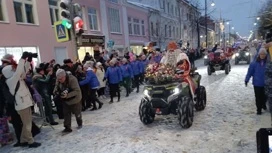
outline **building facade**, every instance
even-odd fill
[[[84,32],[76,50],[75,43],[71,41],[60,43],[57,42],[54,27],[54,22],[61,20],[60,15],[59,4],[60,0],[0,0],[0,20],[1,36],[2,38],[0,42],[0,57],[8,53],[14,55],[16,60],[18,61],[23,51],[35,52],[39,54],[39,58],[34,60],[36,64],[43,61],[48,61],[55,58],[58,63],[62,64],[64,58],[70,58],[74,60],[78,59],[82,60],[87,52],[93,54],[94,47],[98,44],[101,51],[102,48],[119,50],[122,54],[126,50],[133,50],[137,53],[141,52],[143,46],[148,40],[148,30],[147,11],[139,7],[127,3],[126,0],[74,0],[82,6],[82,16],[84,23]],[[110,40],[114,42],[113,46],[108,43]]]

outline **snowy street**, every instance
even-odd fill
[[[244,79],[247,71],[248,65],[244,64],[236,65],[232,64],[232,69],[229,75],[225,75],[224,71],[218,71],[210,76],[207,75],[207,67],[203,65],[203,60],[199,60],[195,63],[198,67],[198,71],[202,76],[202,80],[201,84],[205,86],[207,91],[207,106],[205,110],[200,112],[195,112],[194,122],[191,128],[187,129],[182,129],[178,123],[177,116],[172,115],[168,116],[156,116],[154,123],[148,126],[143,125],[139,119],[138,110],[142,93],[136,94],[134,91],[128,98],[124,98],[124,92],[121,97],[121,102],[117,103],[115,98],[113,104],[108,104],[108,99],[104,100],[104,105],[102,109],[93,112],[87,111],[83,112],[83,128],[77,132],[75,120],[73,116],[73,133],[63,136],[61,135],[62,125],[54,126],[54,130],[47,126],[42,129],[42,133],[35,137],[36,141],[41,142],[42,146],[36,149],[22,148],[14,148],[10,145],[0,149],[0,153],[154,153],[237,153],[256,153],[256,131],[262,127],[270,127],[270,116],[268,112],[264,112],[263,115],[257,116],[253,89],[251,84],[246,88],[244,84]]]

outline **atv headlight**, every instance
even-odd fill
[[[237,56],[239,56],[239,53],[234,54]]]
[[[145,96],[149,96],[149,92],[146,88],[143,93]]]
[[[248,52],[244,55],[249,56],[250,54]]]
[[[179,94],[180,90],[179,88],[175,88],[173,91],[173,93],[174,95]]]
[[[205,54],[204,59],[207,59],[209,57],[206,55]]]

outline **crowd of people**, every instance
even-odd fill
[[[121,97],[120,92],[120,87],[123,86],[127,97],[136,89],[136,93],[138,93],[140,84],[143,84],[145,69],[148,63],[156,62],[160,62],[162,55],[159,51],[154,51],[148,54],[144,51],[141,55],[136,55],[131,52],[126,53],[123,57],[119,57],[118,52],[114,51],[110,54],[106,51],[100,52],[99,47],[96,46],[93,57],[87,52],[82,62],[78,61],[73,62],[71,59],[64,59],[62,65],[53,60],[49,62],[44,62],[39,64],[34,67],[32,60],[36,55],[25,51],[17,64],[12,55],[8,54],[1,58],[2,65],[0,71],[0,83],[1,89],[0,96],[0,118],[3,120],[5,116],[9,116],[9,120],[15,130],[17,141],[14,147],[22,146],[38,147],[42,144],[34,141],[33,137],[41,131],[32,120],[32,115],[35,111],[33,105],[36,102],[34,96],[37,92],[42,100],[46,121],[52,126],[60,124],[55,121],[54,114],[55,112],[59,119],[64,119],[64,129],[62,132],[67,133],[72,132],[71,123],[71,117],[74,113],[79,128],[83,127],[81,112],[87,110],[94,111],[102,108],[109,90],[110,104],[114,102],[114,97],[117,97],[117,102],[119,102]]]

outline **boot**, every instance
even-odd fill
[[[57,124],[59,123],[54,121],[49,124],[51,125],[59,125]]]
[[[98,109],[101,109],[103,105],[103,103],[101,102],[99,102],[99,106]]]
[[[70,128],[66,128],[61,132],[65,133],[69,133],[72,132],[72,129]]]
[[[31,144],[29,144],[29,148],[36,148],[42,145],[40,144],[42,143],[34,142]]]

